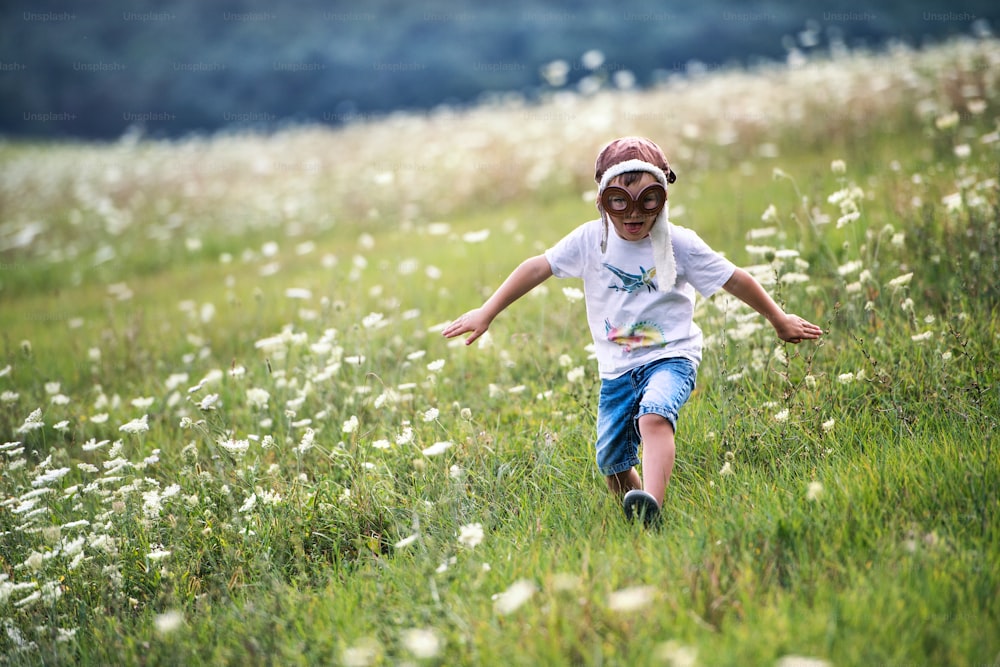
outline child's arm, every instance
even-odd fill
[[[468,332],[472,333],[464,342],[469,345],[486,332],[494,318],[502,311],[516,300],[553,275],[550,264],[544,255],[539,255],[523,261],[508,277],[490,298],[479,308],[469,311],[449,324],[441,333],[446,337],[451,338]]]
[[[821,328],[796,315],[787,314],[771,298],[755,278],[744,270],[738,268],[722,288],[749,305],[766,318],[774,328],[779,338],[790,343],[798,343],[803,340],[819,338],[823,333]]]

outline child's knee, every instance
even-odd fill
[[[658,413],[648,413],[641,415],[638,419],[638,425],[640,433],[648,430],[653,431],[660,431],[664,429],[669,429],[670,433],[674,433],[674,427],[670,419]]]

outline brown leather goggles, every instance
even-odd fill
[[[639,215],[645,216],[650,215],[657,215],[663,208],[667,199],[666,189],[659,183],[652,183],[643,188],[634,199],[627,189],[617,186],[608,186],[602,193],[600,199],[601,204],[605,211],[617,216],[627,216],[635,212]]]

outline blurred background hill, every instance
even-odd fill
[[[750,5],[734,0],[704,0],[698,3],[563,1],[510,0],[500,5],[433,0],[414,4],[387,0],[352,3],[305,0],[284,4],[261,0],[103,0],[98,7],[66,2],[13,0],[0,8],[0,133],[9,137],[114,139],[128,132],[168,138],[235,127],[272,128],[298,122],[342,123],[369,119],[398,110],[427,110],[441,105],[464,106],[511,93],[530,99],[561,88],[585,92],[607,86],[646,87],[669,78],[724,67],[788,61],[815,51],[882,47],[894,40],[917,46],[959,35],[985,34],[1000,16],[1000,5],[993,0],[954,2],[919,0],[825,0],[822,4],[768,1]]]

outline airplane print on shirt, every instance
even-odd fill
[[[637,348],[663,346],[667,343],[663,329],[653,322],[643,321],[633,323],[629,325],[613,325],[609,320],[605,318],[605,331],[607,340],[623,347],[627,353]]]
[[[656,273],[655,267],[647,271],[644,267],[639,266],[640,274],[630,274],[623,270],[606,263],[601,264],[622,281],[621,284],[611,284],[608,287],[617,291],[623,291],[629,293],[633,293],[644,287],[649,291],[655,291],[656,285],[653,280]]]

